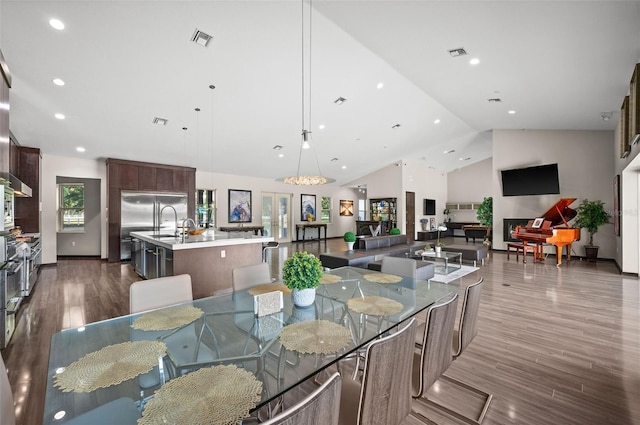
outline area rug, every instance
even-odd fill
[[[443,283],[449,283],[453,281],[461,278],[480,269],[477,267],[467,266],[463,265],[460,269],[454,271],[448,274],[440,274],[436,272],[434,276],[431,280],[432,281]]]

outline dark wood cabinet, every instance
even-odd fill
[[[20,227],[24,233],[36,233],[40,232],[40,184],[41,162],[41,153],[39,148],[24,147],[16,145],[16,150],[18,166],[18,172],[17,177],[32,189],[32,196],[16,198],[14,203],[15,215],[15,225]]]
[[[195,212],[195,168],[166,165],[115,159],[109,158],[107,162],[108,198],[108,262],[120,262],[121,199],[121,192],[129,190],[145,192],[155,192],[188,193],[188,212]]]

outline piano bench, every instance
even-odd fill
[[[537,244],[529,244],[525,245],[522,243],[513,242],[509,242],[507,245],[507,258],[509,261],[509,256],[511,249],[514,249],[516,253],[516,261],[520,260],[519,259],[519,253],[522,252],[523,258],[523,263],[526,263],[526,252],[532,252],[534,256],[534,261],[535,263],[536,256]]]

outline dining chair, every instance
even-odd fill
[[[411,278],[416,278],[416,272],[417,264],[415,260],[410,258],[393,257],[389,256],[382,257],[381,268],[382,273],[392,274],[404,277]]]
[[[340,408],[341,384],[342,379],[337,371],[325,382],[318,388],[306,397],[278,415],[262,423],[264,425],[338,425]]]
[[[1,355],[0,356],[0,369],[1,367],[0,376],[0,425],[15,425],[16,420],[14,402],[12,391],[8,377],[8,373]]]
[[[146,311],[193,301],[193,296],[190,274],[181,275],[145,280],[132,283],[130,287],[130,315]],[[179,375],[175,365],[191,363],[195,361],[211,361],[216,357],[210,348],[201,342],[197,334],[194,323],[187,326],[191,330],[181,330],[177,332],[161,331],[154,331],[148,332],[131,329],[131,340],[145,340],[161,338],[167,345],[168,350],[176,360],[169,370],[174,376]],[[139,376],[139,383],[142,388],[150,388],[164,381],[164,376],[157,367],[151,371]]]
[[[130,287],[130,314],[133,314],[186,302],[193,300],[191,277],[187,274],[178,275],[140,281],[132,283]]]
[[[270,271],[270,267],[268,263],[265,262],[261,263],[234,268],[232,271],[232,284],[234,292],[249,289],[258,285],[272,282]]]
[[[468,286],[465,291],[459,324],[458,331],[454,330],[453,347],[453,360],[458,358],[478,333],[478,316],[481,291],[483,284],[482,276],[478,281]],[[469,423],[475,424],[479,424],[483,421],[493,397],[493,395],[459,380],[443,374],[441,378],[469,391],[483,396],[485,400],[480,413],[477,419],[471,418],[463,415],[443,405],[432,400],[429,400],[429,405],[433,406]]]
[[[362,378],[361,382],[344,377],[340,405],[340,425],[398,425],[411,413],[412,360],[416,327],[416,321],[413,317],[406,326],[397,332],[376,340],[369,344],[366,351]]]

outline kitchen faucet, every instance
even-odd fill
[[[183,243],[187,242],[185,240],[187,236],[188,238],[188,228],[185,228],[185,223],[189,224],[187,223],[191,222],[193,225],[194,229],[197,229],[197,225],[193,219],[191,218],[186,218],[182,220],[182,227],[183,231],[182,238],[182,243]]]
[[[175,230],[174,234],[176,238],[177,237],[179,236],[178,224],[177,213],[176,209],[171,205],[164,205],[166,206],[162,207],[159,213],[158,223],[158,227],[157,231],[159,232],[161,224],[163,212],[165,208],[170,208],[173,210],[174,214],[174,226]]]

